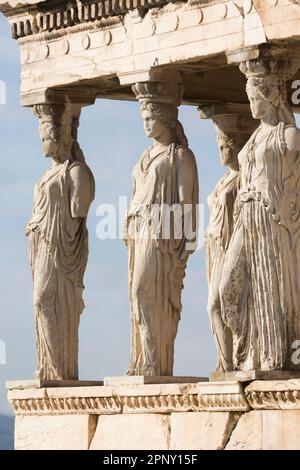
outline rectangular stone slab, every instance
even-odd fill
[[[185,413],[172,413],[170,419],[170,448],[174,450],[220,450],[224,448],[242,413],[224,412],[213,412],[201,411],[203,412]]]
[[[99,416],[97,427],[90,446],[90,450],[153,450],[166,450],[169,448],[170,430],[169,416],[164,414],[159,415],[153,414],[135,414],[131,415],[123,414],[125,415],[105,416]]]
[[[73,380],[18,380],[14,381],[6,381],[6,389],[11,390],[37,389],[43,388],[62,387],[75,387],[98,386],[103,386],[103,381],[74,380]]]
[[[57,416],[17,416],[15,422],[15,450],[88,450],[91,440],[94,435],[97,423],[97,417],[86,415],[61,415]]]
[[[288,380],[293,379],[300,378],[300,372],[292,371],[269,371],[254,370],[250,371],[244,371],[220,372],[215,372],[211,374],[210,379],[212,381],[218,382],[219,381],[235,381],[244,382],[256,380]]]
[[[117,376],[115,377],[104,377],[104,385],[108,386],[119,385],[138,385],[155,384],[190,383],[205,382],[209,380],[208,377],[196,377],[174,376]]]
[[[281,409],[286,410],[300,410],[300,379],[293,379],[295,380],[277,381],[254,381],[245,387],[245,395],[252,409],[273,410]]]

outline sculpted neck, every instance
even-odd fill
[[[63,165],[66,161],[70,159],[70,153],[69,148],[66,148],[66,147],[58,151],[55,155],[51,155],[52,163],[52,168],[56,168],[61,165]]]
[[[264,128],[268,128],[277,126],[279,124],[279,120],[278,115],[276,108],[275,107],[272,113],[270,113],[262,118],[261,119],[261,127]]]
[[[64,162],[53,160],[52,161],[52,167],[50,168],[55,169],[64,164]]]
[[[236,164],[228,165],[230,172],[231,173],[233,174],[239,172],[239,167],[238,163]]]
[[[174,141],[171,131],[171,129],[165,128],[163,133],[157,137],[153,138],[153,142],[154,148],[158,149],[157,150],[166,148],[167,147]]]

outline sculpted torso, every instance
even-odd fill
[[[252,186],[262,193],[266,197],[268,197],[270,188],[270,181],[273,177],[274,151],[272,143],[268,144],[268,141],[277,128],[276,127],[260,128],[251,138],[249,142],[240,153],[238,158],[241,171],[241,191],[245,191]],[[286,144],[286,152],[282,159],[282,179],[284,183],[293,173],[294,166],[297,161],[299,148],[299,140],[300,130],[294,127],[289,127],[283,130],[283,138]]]

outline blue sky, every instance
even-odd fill
[[[104,376],[122,375],[128,367],[130,338],[129,327],[129,307],[127,289],[127,252],[121,240],[99,240],[96,236],[96,226],[100,219],[96,215],[97,205],[104,203],[117,204],[119,195],[131,195],[131,172],[140,155],[150,142],[144,134],[138,104],[106,100],[98,100],[94,106],[83,109],[79,134],[79,141],[96,179],[96,198],[91,208],[88,225],[90,233],[90,257],[85,279],[85,311],[82,316],[80,330],[80,379],[100,379]],[[0,242],[0,287],[1,291],[0,340],[5,341],[7,350],[7,365],[0,365],[0,413],[10,413],[4,386],[5,380],[32,379],[35,368],[35,348],[31,274],[29,268],[25,227],[31,213],[33,187],[37,179],[43,174],[50,164],[42,155],[38,133],[38,123],[30,108],[21,108],[19,100],[19,83],[20,77],[18,42],[10,38],[10,30],[6,18],[0,17],[0,79],[7,85],[7,104],[0,106],[0,215],[1,219]],[[214,370],[216,355],[206,311],[207,289],[204,249],[191,256],[186,275],[183,297],[183,311],[176,342],[174,375],[206,376]],[[180,118],[198,162],[201,202],[205,203],[207,197],[225,170],[220,163],[212,122],[200,120],[196,107],[181,107]]]

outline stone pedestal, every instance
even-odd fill
[[[188,383],[192,383],[205,382],[209,380],[208,377],[196,377],[174,376],[144,376],[124,375],[126,376],[104,377],[104,385],[112,386],[129,385],[135,385],[158,384],[165,384]]]
[[[267,381],[276,380],[280,380],[300,379],[300,372],[294,371],[287,371],[275,370],[271,371],[255,370],[249,371],[242,371],[220,372],[213,372],[210,377],[210,381],[230,381],[249,382],[257,380],[269,380]]]
[[[248,385],[237,382],[210,382],[179,384],[165,384],[71,387],[58,388],[52,387],[9,390],[8,397],[16,415],[15,442],[15,449],[58,449],[127,450],[150,449],[154,450],[209,449],[300,449],[300,379],[275,381],[253,381]]]
[[[6,388],[9,390],[17,390],[32,389],[51,388],[56,387],[54,388],[71,387],[77,387],[98,386],[103,385],[103,381],[74,380],[45,380],[38,379],[34,380],[24,380],[6,381]]]

